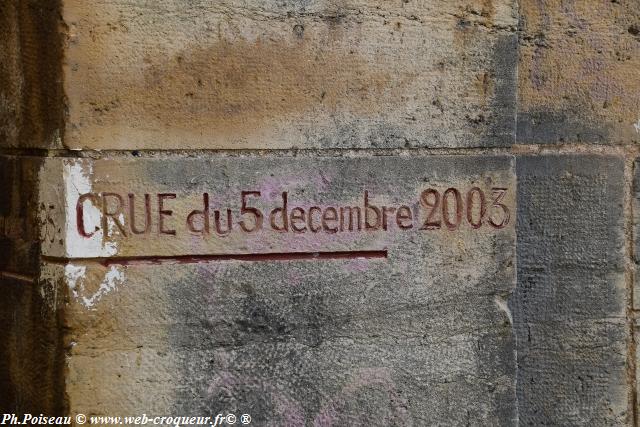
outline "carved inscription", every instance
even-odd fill
[[[457,230],[465,217],[469,226],[475,229],[479,228],[486,222],[494,228],[504,228],[510,221],[510,209],[502,202],[508,189],[504,188],[492,188],[492,202],[487,206],[485,192],[477,187],[473,187],[466,194],[465,199],[457,188],[449,188],[442,193],[434,189],[426,189],[421,195],[421,201],[427,210],[426,219],[420,229],[427,230],[440,229],[443,225],[450,230]],[[491,210],[495,209],[500,215],[487,215],[487,207]],[[496,221],[495,216],[501,217]]]
[[[178,216],[174,207],[181,197],[176,193],[141,194],[110,192],[80,194],[76,203],[77,231],[80,236],[90,238],[100,229],[104,230],[105,237],[115,233],[128,237],[153,233],[169,237],[184,233],[206,236],[226,236],[234,232],[249,234],[263,232],[292,233],[350,233],[414,229],[426,231],[444,230],[455,231],[464,228],[475,230],[484,227],[498,229],[506,227],[510,222],[512,209],[504,203],[508,188],[496,187],[485,189],[477,187],[462,189],[452,187],[447,189],[425,188],[412,203],[387,205],[373,202],[373,195],[365,189],[359,201],[350,205],[332,205],[306,204],[292,199],[288,191],[282,191],[273,207],[264,210],[264,194],[257,190],[241,191],[236,207],[213,206],[209,192],[197,195],[198,205],[182,218]],[[98,213],[99,218],[88,214],[89,210]]]

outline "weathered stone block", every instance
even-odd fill
[[[47,159],[46,171],[63,170],[66,192],[55,205],[67,208],[63,245],[45,247],[44,279],[69,298],[65,316],[68,374],[66,384],[71,413],[203,413],[220,412],[249,413],[260,426],[313,423],[419,425],[443,423],[508,425],[516,423],[515,378],[515,344],[507,302],[515,282],[515,184],[512,156],[430,156],[361,158],[223,157],[167,159]],[[146,214],[136,215],[134,234],[129,210],[116,211],[117,197],[108,194],[121,194],[123,207],[132,193],[141,214],[144,210],[144,194],[151,195],[150,229],[143,232]],[[233,229],[218,228],[216,218],[226,222],[229,208]],[[208,193],[208,234],[204,213],[203,193]],[[84,199],[81,215],[76,208],[83,194],[94,194]],[[157,194],[176,194],[165,198],[160,209]],[[351,222],[344,214],[347,206],[355,213]],[[242,211],[242,194],[250,194]],[[51,189],[60,185],[54,181],[46,181]],[[106,224],[97,218],[108,213]],[[158,219],[164,210],[163,227]]]
[[[509,156],[489,157],[428,156],[359,158],[223,157],[189,157],[167,156],[162,158],[46,159],[41,177],[40,202],[49,208],[41,213],[43,255],[74,258],[127,256],[161,256],[227,253],[283,252],[293,249],[315,252],[320,249],[328,251],[384,249],[396,240],[396,232],[404,235],[420,229],[456,230],[474,240],[485,231],[509,225],[515,210],[500,201],[515,192],[498,183],[510,179]],[[428,204],[432,218],[418,217]],[[471,176],[456,187],[460,174]],[[480,220],[480,199],[484,204],[483,216]],[[442,209],[448,209],[448,214],[442,218]],[[420,193],[433,186],[427,195]]]
[[[640,2],[632,0],[598,1],[532,0],[520,0],[520,11],[522,32],[519,49],[517,143],[573,143],[626,144],[640,141],[640,81],[637,77],[637,71],[640,66]]]
[[[36,125],[48,114],[64,114],[64,122],[53,127],[46,138],[26,138],[20,144],[28,146],[64,146],[74,148],[139,150],[144,149],[228,148],[232,149],[438,147],[506,146],[514,142],[517,50],[517,13],[515,0],[473,1],[432,0],[419,2],[351,0],[344,2],[215,1],[176,2],[168,0],[150,2],[61,0],[47,6],[56,9],[43,32],[61,32],[64,60],[53,51],[41,58],[53,58],[44,70],[62,69],[50,76],[10,65],[22,58],[16,38],[19,5],[5,5],[7,26],[4,32],[9,43],[6,79],[37,80],[52,91],[63,93],[58,105],[32,108]],[[33,91],[21,98],[17,81],[0,104],[3,131],[16,134],[24,123],[12,120],[29,98],[37,102],[55,97]],[[32,14],[42,13],[42,7],[33,7]]]
[[[324,1],[296,2],[187,2],[159,1],[134,4],[120,1],[90,5],[80,0],[66,0],[62,11],[70,31],[65,86],[70,113],[65,142],[69,147],[135,149],[150,148],[230,148],[453,147],[509,145],[513,142],[515,121],[516,9],[514,0],[400,2],[352,0],[338,4]]]
[[[625,425],[631,422],[631,415],[628,411],[628,398],[632,386],[626,374],[628,331],[625,312],[624,243],[623,201],[624,197],[624,163],[621,157],[596,155],[539,155],[517,157],[518,191],[518,286],[511,303],[518,344],[518,384],[519,418],[523,425]]]

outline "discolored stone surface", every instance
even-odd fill
[[[35,157],[0,156],[0,255],[0,271],[35,276],[39,267],[40,245],[40,229],[38,219],[47,217],[40,212],[46,211],[46,207],[39,205],[40,200],[38,188],[39,180],[38,174],[43,163],[43,159]]]
[[[517,130],[519,143],[575,143],[626,144],[638,141],[640,101],[636,75],[640,54],[640,6],[632,0],[590,2],[529,0],[393,2],[352,0],[338,4],[322,1],[290,2],[114,2],[91,4],[77,0],[20,2],[9,0],[0,7],[3,59],[0,65],[0,142],[1,146],[116,149],[398,147],[488,147],[510,145]],[[518,42],[515,30],[518,24],[521,30]]]
[[[640,262],[640,239],[638,238],[640,230],[640,159],[636,159],[634,163],[634,175],[632,192],[633,202],[634,226],[633,230],[634,236],[634,260],[637,271]],[[636,282],[633,295],[634,297],[633,306],[636,310],[640,308],[640,280],[636,272]]]
[[[3,0],[0,6],[0,148],[9,147],[43,147],[60,148],[65,127],[65,107],[63,89],[63,24],[61,20],[61,2],[57,0]]]
[[[40,242],[38,214],[42,209],[39,203],[38,186],[39,180],[38,173],[43,162],[41,158],[29,157],[0,156],[0,360],[0,410],[4,413],[60,413],[64,411],[63,363],[61,317],[62,298],[58,299],[40,281]]]
[[[81,168],[93,192],[176,192],[172,225],[177,234],[162,234],[153,225],[146,240],[143,235],[102,239],[116,251],[106,259],[86,259],[104,256],[86,236],[58,256],[50,247],[42,273],[48,283],[64,283],[69,302],[66,312],[67,390],[71,412],[121,414],[134,412],[214,414],[218,412],[250,413],[259,425],[307,424],[316,423],[415,425],[476,422],[506,426],[516,422],[515,379],[515,344],[507,302],[515,282],[515,182],[513,157],[416,156],[367,158],[172,158],[168,169],[166,159],[48,160],[46,169],[56,162]],[[192,203],[188,196],[210,191],[212,228],[215,221],[213,206],[231,206],[233,223],[237,224],[241,190],[261,192],[249,205],[266,213],[261,232],[249,233],[233,228],[229,235],[188,233],[181,224]],[[363,204],[363,191],[370,196],[360,231],[332,219],[331,207]],[[289,231],[273,231],[268,212],[278,206],[287,191]],[[431,196],[421,203],[421,194],[430,187],[447,198],[446,218],[440,209],[429,219]],[[303,224],[290,218],[297,207],[308,212],[315,205],[323,214],[314,214],[306,232],[292,232]],[[365,228],[376,224],[374,207],[394,219],[374,230]],[[458,226],[454,208],[457,189],[461,194],[463,210]],[[198,254],[241,254],[240,258],[192,257]],[[390,206],[399,212],[404,205],[414,218],[392,216]],[[485,218],[480,220],[480,190],[485,194]],[[468,192],[475,187],[470,215],[467,219]],[[139,172],[136,179],[125,179],[134,166]],[[430,229],[420,229],[428,218]],[[283,226],[278,215],[274,224]]]
[[[594,155],[541,155],[517,157],[518,191],[517,251],[518,267],[518,284],[511,302],[518,345],[518,394],[520,423],[526,425],[627,425],[630,421],[626,372],[627,343],[628,337],[625,309],[623,198],[624,164],[621,157]]]
[[[381,425],[481,424],[632,425],[634,421],[633,346],[625,313],[625,261],[635,261],[624,248],[623,196],[626,192],[622,158],[599,155],[543,155],[518,157],[518,190],[511,156],[425,156],[409,148],[508,148],[513,144],[597,143],[626,145],[633,154],[640,130],[638,78],[640,2],[627,0],[580,2],[568,0],[288,1],[80,1],[7,0],[0,4],[0,144],[3,153],[44,156],[0,157],[0,407],[5,412],[110,414],[251,413],[258,425]],[[207,149],[283,149],[377,148],[372,151],[311,151],[277,154],[266,151],[220,152]],[[39,148],[99,149],[85,154]],[[516,250],[518,289],[506,306],[515,278]],[[107,150],[134,150],[131,159]],[[477,204],[483,194],[487,211],[483,217]],[[455,216],[457,190],[463,210]],[[610,151],[581,145],[580,151]]]
[[[0,308],[0,342],[0,408],[4,413],[61,414],[66,411],[64,389],[64,376],[65,368],[62,336],[63,332],[62,315],[64,298],[56,298],[55,289],[49,285],[44,285],[34,277],[0,273],[0,297],[2,301]]]
[[[640,3],[634,0],[596,1],[534,0],[520,0],[521,33],[519,48],[517,141],[523,144],[532,143],[549,144],[564,143],[628,144],[640,141],[640,81],[637,77],[637,71],[640,66]]]
[[[150,2],[62,0],[58,1],[6,2],[1,9],[3,61],[0,65],[0,81],[7,82],[0,94],[0,129],[7,138],[0,138],[2,146],[138,150],[201,148],[212,149],[438,147],[504,146],[512,143],[515,132],[517,37],[517,13],[514,0],[398,2],[353,0],[337,3],[318,0],[299,2],[259,1],[177,2],[166,0]]]

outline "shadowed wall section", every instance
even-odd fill
[[[518,189],[517,243],[518,285],[511,302],[518,345],[518,381],[517,385],[520,421],[525,425],[559,424],[568,425],[624,425],[628,417],[628,390],[626,365],[628,334],[625,303],[623,198],[624,194],[624,161],[619,157],[593,155],[541,155],[517,157]]]
[[[63,283],[41,281],[40,276],[40,226],[38,213],[49,208],[38,204],[38,171],[43,162],[41,158],[4,156],[0,158],[0,278],[0,343],[0,410],[6,413],[42,413],[60,415],[65,412],[64,365],[62,343],[65,288]]]

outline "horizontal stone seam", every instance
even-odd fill
[[[302,158],[319,157],[336,157],[351,158],[385,156],[392,156],[431,155],[435,156],[450,155],[536,155],[559,154],[575,155],[582,154],[592,154],[622,156],[634,158],[640,156],[640,146],[632,145],[601,146],[590,144],[566,144],[562,145],[550,144],[523,145],[519,144],[508,147],[418,148],[384,148],[318,149],[314,148],[302,149],[181,149],[153,150],[149,149],[139,150],[85,150],[0,148],[0,155],[8,156],[29,157],[89,158],[93,159],[110,158],[152,158],[177,156],[182,157],[213,156],[226,157],[245,157],[249,158],[266,156],[279,157],[298,157]]]

